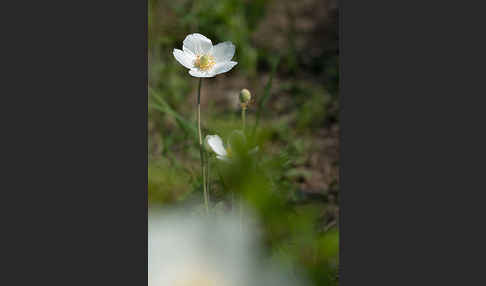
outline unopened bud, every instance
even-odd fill
[[[248,104],[250,102],[251,98],[251,94],[249,90],[247,89],[242,89],[240,92],[240,97],[239,95],[240,102],[244,104]]]

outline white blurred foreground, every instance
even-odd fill
[[[240,217],[232,214],[205,216],[172,211],[160,211],[150,210],[149,214],[148,229],[148,286],[253,286],[266,285],[292,286],[305,285],[287,271],[265,262],[257,246],[256,232],[246,224],[240,229]],[[244,216],[242,222],[249,221],[250,217]]]

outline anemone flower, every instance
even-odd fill
[[[229,41],[223,42],[213,46],[212,41],[203,35],[196,33],[187,36],[183,42],[183,50],[175,49],[173,50],[173,54],[177,61],[185,67],[189,69],[189,74],[194,77],[204,78],[205,77],[212,77],[230,70],[238,63],[231,60],[235,53],[235,46]]]
[[[228,147],[228,152],[226,149],[223,144],[223,142],[221,138],[217,135],[207,135],[205,139],[205,143],[209,150],[215,153],[218,160],[228,160],[230,154],[230,150]]]
[[[216,158],[223,161],[229,161],[232,157],[231,144],[228,140],[227,145],[226,149],[220,136],[216,135],[207,135],[205,138],[205,144],[208,149],[216,154]],[[231,137],[233,137],[233,140],[239,140],[244,144],[246,144],[246,139],[242,132],[238,131],[233,131]],[[247,154],[255,154],[258,150],[258,145],[256,147],[250,150]]]
[[[188,69],[191,76],[199,78],[197,98],[197,124],[200,154],[201,167],[201,171],[203,179],[204,202],[206,207],[206,212],[209,213],[209,195],[207,190],[206,181],[207,180],[204,161],[203,146],[201,124],[201,107],[200,102],[201,94],[202,78],[209,78],[228,71],[232,69],[238,62],[231,61],[235,53],[235,46],[229,41],[220,43],[214,46],[209,38],[197,33],[189,34],[184,40],[182,50],[174,49],[173,54],[177,61]]]

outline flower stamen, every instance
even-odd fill
[[[202,55],[198,56],[197,55],[196,61],[195,59],[194,66],[203,71],[206,71],[212,68],[215,64],[215,60],[213,56],[209,55]]]

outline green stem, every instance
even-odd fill
[[[206,181],[205,171],[204,156],[203,145],[201,127],[201,120],[200,101],[201,89],[202,81],[202,77],[201,79],[200,77],[198,86],[197,105],[197,119],[199,143],[200,155],[202,174],[203,180],[204,198],[204,202],[206,210],[206,213],[209,214],[208,195],[207,196]]]
[[[240,193],[239,210],[239,216],[240,232],[242,232],[243,220],[243,195],[244,194]],[[242,105],[242,114],[241,112],[242,117],[242,121],[243,133],[245,133],[246,123],[246,105]]]
[[[242,120],[243,128],[243,132],[245,132],[246,124],[246,108],[244,105],[242,108]]]

